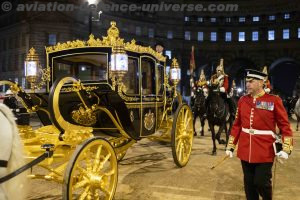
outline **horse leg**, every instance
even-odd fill
[[[194,128],[194,136],[198,135],[197,134],[195,128],[195,124],[197,117],[197,112],[194,116],[193,122]]]
[[[200,118],[201,124],[201,136],[204,136],[204,130],[205,122],[205,118],[203,117]]]
[[[225,146],[225,150],[226,150],[229,138],[229,136],[230,132],[229,134],[230,126],[228,131],[227,125],[225,122],[225,133],[226,139]],[[231,120],[230,123],[231,125]]]
[[[208,125],[210,129],[211,133],[211,138],[213,142],[213,149],[212,154],[213,156],[217,155],[216,139],[215,128],[214,130],[214,125],[208,122]]]
[[[298,131],[299,121],[300,121],[300,117],[297,116],[297,120],[296,131]]]
[[[220,139],[221,134],[224,128],[226,122],[222,124],[219,128],[218,132],[216,136],[216,140],[217,139],[219,144],[225,144],[225,141],[222,139]]]
[[[212,134],[213,148],[212,155],[216,155],[216,147],[215,138],[216,140],[215,136],[215,132],[213,124],[209,123],[209,126]]]

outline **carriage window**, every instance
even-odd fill
[[[136,58],[129,57],[128,60],[128,70],[123,79],[123,82],[126,87],[126,94],[139,94],[139,80],[138,63],[138,59]]]
[[[141,71],[142,77],[142,81],[143,95],[147,95],[151,94],[155,95],[155,62],[151,58],[143,57],[142,60],[141,67],[142,73]]]
[[[160,64],[157,64],[157,72],[156,70],[157,74],[156,75],[157,83],[158,89],[157,87],[158,95],[162,95],[163,94],[163,90],[164,76],[164,66]]]
[[[56,58],[54,59],[53,68],[53,72],[54,80],[59,77],[64,75],[73,76],[83,81],[92,81],[107,80],[107,55],[99,54],[84,54],[80,55],[75,55],[67,56]]]
[[[60,75],[65,76],[70,74],[71,72],[71,65],[62,63],[59,63],[58,62],[57,67],[60,73]]]

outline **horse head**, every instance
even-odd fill
[[[194,93],[195,94],[194,97],[194,103],[192,109],[194,113],[198,112],[201,116],[206,112],[205,105],[205,98],[203,89],[199,87],[197,87]]]
[[[213,85],[211,85],[207,88],[209,88],[208,100],[207,101],[207,117],[210,118],[210,117],[215,118],[222,119],[226,117],[226,106],[224,100],[221,95],[223,95],[219,90],[217,86]]]

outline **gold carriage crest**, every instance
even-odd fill
[[[81,105],[78,110],[74,110],[71,115],[73,120],[77,123],[83,125],[90,126],[94,125],[97,121],[96,117],[92,110],[90,109],[84,109]]]
[[[144,123],[144,125],[147,130],[151,130],[153,128],[155,119],[154,115],[155,114],[150,111],[152,110],[149,110],[149,112],[145,114]]]

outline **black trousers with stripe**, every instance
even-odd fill
[[[259,196],[260,196],[265,200],[272,200],[272,167],[273,163],[249,163],[245,161],[241,161],[244,175],[244,184],[246,196],[247,200],[259,200]]]

